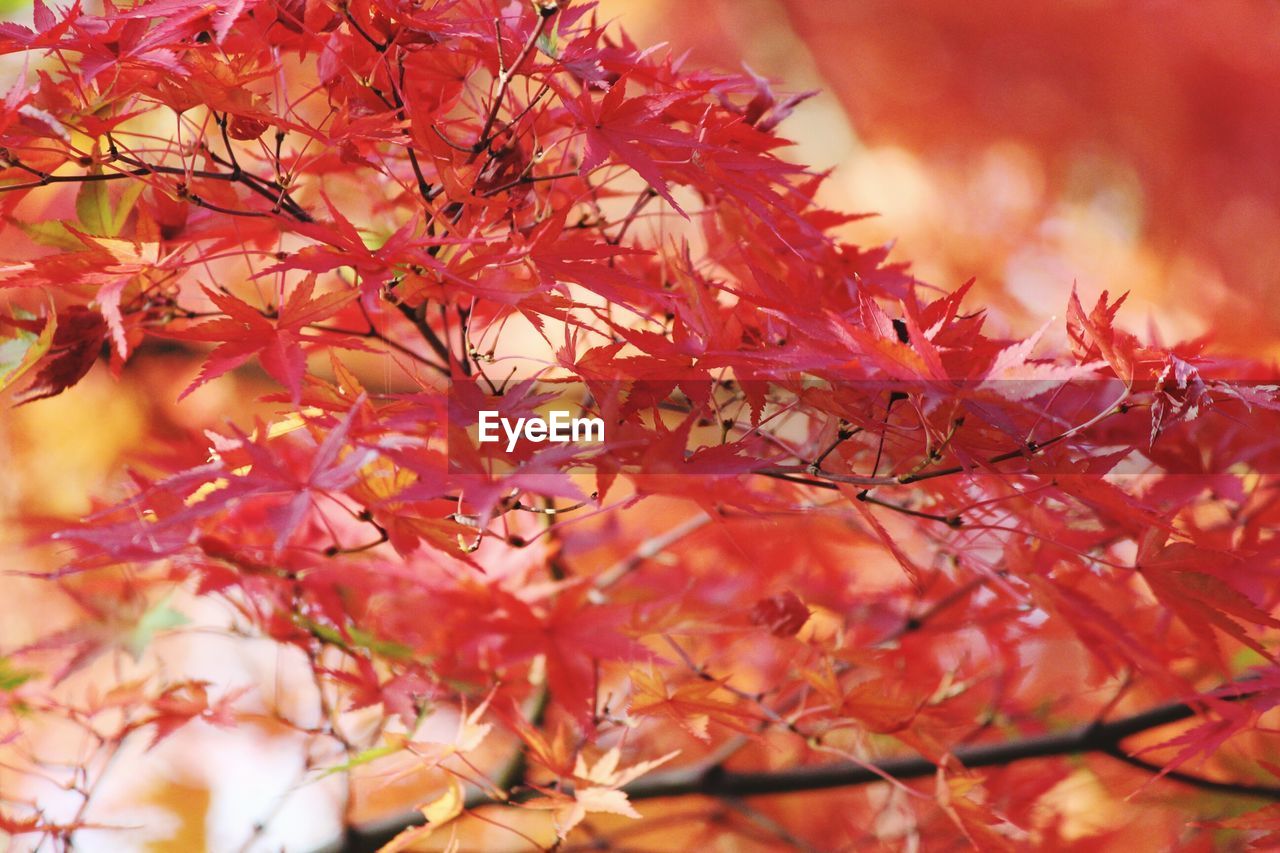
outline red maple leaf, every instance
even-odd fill
[[[202,385],[257,356],[264,370],[288,389],[296,402],[301,398],[302,377],[305,370],[304,343],[327,343],[332,346],[359,348],[364,347],[348,335],[320,332],[307,337],[302,334],[305,328],[335,314],[339,309],[357,298],[356,291],[344,290],[312,297],[316,277],[311,274],[298,285],[275,317],[271,317],[232,295],[203,288],[205,294],[226,316],[201,323],[176,335],[184,339],[211,342],[216,344],[199,375],[180,395],[180,400]]]
[[[658,160],[688,161],[695,149],[703,147],[690,134],[675,129],[662,117],[665,109],[688,95],[680,94],[645,94],[626,99],[627,79],[623,77],[612,84],[608,92],[597,102],[590,87],[584,87],[580,96],[563,98],[564,107],[577,119],[585,134],[586,144],[580,170],[583,175],[604,164],[611,154],[646,180],[653,189],[678,211],[683,212],[672,196]]]

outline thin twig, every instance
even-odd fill
[[[472,152],[477,154],[487,148],[492,141],[490,134],[508,89],[516,71],[533,50],[537,42],[542,36],[556,11],[556,7],[549,7],[546,12],[540,10],[537,23],[521,50],[510,66],[500,71],[492,104]]]

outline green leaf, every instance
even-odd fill
[[[146,185],[140,180],[133,180],[127,182],[111,218],[110,230],[107,236],[116,237],[123,229],[128,217]]]
[[[170,594],[148,610],[138,622],[129,635],[126,644],[128,651],[135,660],[139,659],[158,633],[188,624],[190,620],[181,613],[168,605],[173,595]]]
[[[34,672],[14,668],[7,658],[0,657],[0,692],[12,692],[35,676]]]
[[[416,656],[412,648],[400,643],[380,639],[354,626],[349,626],[346,638],[338,629],[308,619],[301,616],[294,616],[295,623],[323,641],[346,650],[364,650],[394,660],[413,660]]]
[[[83,251],[86,245],[70,230],[62,219],[49,221],[32,223],[14,222],[37,244],[67,251]]]
[[[559,60],[559,50],[558,37],[553,27],[538,37],[536,44],[537,49],[542,53],[552,59]]]
[[[110,236],[108,232],[113,221],[107,182],[90,180],[81,183],[77,193],[75,205],[78,220],[84,231],[93,236]],[[96,165],[89,170],[90,175],[102,175],[101,167]]]
[[[8,385],[8,376],[21,366],[26,356],[38,339],[38,335],[22,330],[17,330],[16,336],[0,340],[0,386]]]
[[[112,238],[118,236],[144,187],[143,181],[128,181],[114,210],[110,200],[109,182],[89,180],[80,184],[76,199],[77,216],[84,230],[92,236]],[[89,170],[89,175],[101,175],[101,166],[96,165]]]
[[[13,385],[35,365],[50,349],[57,325],[56,316],[51,310],[44,328],[38,336],[24,330],[17,330],[16,335],[0,342],[0,391],[4,391]]]
[[[371,251],[376,251],[382,248],[388,239],[392,236],[392,232],[389,231],[361,229],[359,235],[363,244]]]
[[[1253,667],[1265,665],[1267,662],[1266,658],[1253,649],[1248,647],[1242,647],[1231,657],[1231,671],[1235,673],[1243,673]]]

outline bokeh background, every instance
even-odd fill
[[[1073,282],[1090,298],[1103,289],[1133,293],[1121,322],[1167,340],[1211,334],[1215,348],[1272,359],[1280,349],[1280,140],[1280,5],[1266,0],[1074,0],[1036,4],[1013,0],[601,0],[600,15],[617,20],[639,44],[664,42],[694,65],[748,66],[790,91],[821,90],[782,125],[796,160],[832,173],[823,194],[829,206],[879,215],[847,226],[850,239],[867,245],[895,241],[894,255],[923,280],[947,289],[977,277],[975,303],[993,307],[993,323],[1014,333],[1032,330],[1062,311]],[[230,731],[191,726],[151,752],[130,748],[97,802],[98,818],[139,825],[142,850],[237,850],[255,820],[280,807],[252,849],[309,850],[335,833],[341,782],[335,777],[301,786],[287,801],[276,801],[299,781],[302,744],[293,733],[274,730],[266,713]],[[195,367],[177,355],[140,358],[118,381],[100,367],[63,397],[0,413],[0,508],[5,518],[75,518],[115,496],[125,464],[155,450],[156,435],[195,435],[267,389],[250,376],[235,376],[204,389],[179,410],[172,402]],[[221,615],[195,599],[136,603],[121,586],[118,611],[87,627],[81,611],[46,583],[18,576],[57,565],[57,552],[29,548],[12,520],[0,526],[0,621],[0,655],[51,631],[117,631],[119,647],[148,645],[146,665],[222,683],[269,683],[271,701],[305,704],[314,698],[274,647],[194,630],[158,642],[138,635],[138,617],[147,615],[153,632],[178,624],[217,626]],[[0,746],[0,794],[11,800],[38,800],[52,812],[74,807],[75,797],[7,770],[22,763],[21,744]],[[120,850],[109,834],[84,833],[83,850]],[[30,24],[30,6],[0,1],[0,16]],[[60,736],[53,723],[31,735],[47,750]],[[21,57],[0,61],[0,84],[22,70]],[[127,681],[131,658],[99,663]],[[63,758],[71,766],[80,760],[79,746],[68,740]],[[376,795],[363,800],[376,813]]]
[[[1280,63],[1280,5],[1260,0],[1181,2],[1177,0],[1068,0],[1048,4],[998,0],[716,0],[700,3],[606,0],[601,8],[617,15],[642,42],[667,41],[697,62],[732,66],[741,61],[792,89],[822,89],[784,127],[799,159],[817,168],[835,168],[826,199],[836,206],[880,214],[851,232],[864,242],[896,240],[896,256],[911,261],[919,278],[949,288],[975,276],[983,294],[1013,322],[1038,324],[1060,312],[1073,280],[1086,293],[1132,291],[1127,320],[1145,327],[1149,318],[1168,339],[1211,332],[1223,348],[1273,356],[1280,338],[1280,307],[1273,298],[1280,280]]]

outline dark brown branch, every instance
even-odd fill
[[[804,792],[856,786],[883,781],[885,775],[902,780],[928,777],[936,773],[939,766],[928,758],[916,756],[883,760],[873,767],[848,762],[791,768],[774,771],[742,772],[728,770],[718,765],[681,768],[648,776],[624,788],[630,800],[700,796],[735,798]],[[1159,767],[1128,755],[1120,745],[1125,738],[1199,715],[1201,706],[1180,702],[1160,706],[1116,720],[1082,725],[1059,733],[1034,736],[1004,742],[960,747],[953,752],[958,763],[966,768],[997,767],[1031,759],[1059,757],[1085,753],[1102,753],[1155,773]],[[402,830],[423,821],[420,811],[377,824],[349,830],[342,843],[326,849],[335,853],[363,853],[376,850]],[[1172,770],[1163,778],[1217,792],[1268,799],[1280,799],[1280,788],[1217,781]],[[1246,700],[1253,695],[1245,685],[1234,685],[1236,691],[1219,697],[1229,701]],[[469,799],[468,809],[502,802],[482,795]],[[511,799],[516,802],[536,797],[536,792],[516,792]]]
[[[963,527],[963,518],[957,514],[945,515],[931,513],[915,509],[870,495],[865,489],[857,494],[857,500],[883,507],[904,515],[942,523],[954,528]]]
[[[803,468],[787,466],[762,468],[750,473],[799,484],[830,490],[839,490],[840,484],[857,485],[865,488],[902,486],[958,474],[975,472],[975,468],[958,465],[924,471],[915,471],[901,475],[848,475],[824,471],[814,472],[811,465]],[[1020,458],[1029,458],[1056,444],[1061,442],[1100,421],[1113,415],[1126,413],[1130,408],[1122,402],[1113,405],[1083,424],[1074,427],[1041,442],[1029,441],[1026,446],[1001,453],[987,458],[985,464],[991,466]]]
[[[810,473],[817,474],[821,472],[821,467],[826,458],[848,440],[858,433],[862,431],[862,427],[850,428],[842,419],[835,440],[811,462],[808,469]]]
[[[411,132],[405,127],[404,132],[407,138],[406,150],[419,193],[426,205],[429,217],[434,218],[434,210],[432,206],[433,191],[423,172],[415,150]],[[391,93],[396,105],[398,120],[407,125],[408,119],[404,101],[400,92],[405,86],[405,71],[402,50],[397,58],[398,74],[398,82],[392,78],[390,64],[384,55],[384,62],[387,66],[388,74],[391,81]]]
[[[270,213],[263,211],[239,210],[222,206],[209,202],[200,196],[192,193],[184,188],[180,188],[179,197],[184,199],[196,206],[218,213],[231,216],[252,217],[258,218],[269,217]]]
[[[413,307],[397,300],[393,304],[416,328],[435,354],[441,358],[447,369],[453,360],[451,351],[431,327],[423,314]]]
[[[132,168],[110,172],[54,175],[27,167],[7,153],[2,161],[38,176],[36,181],[0,186],[0,193],[32,189],[53,184],[103,182],[161,174],[186,178],[199,178],[236,183],[273,202],[277,209],[282,208],[297,221],[308,222],[312,219],[289,195],[286,188],[276,182],[261,178],[241,169],[238,164],[221,159],[210,151],[206,152],[216,161],[232,167],[233,171],[229,173],[145,163],[120,151],[112,140],[110,154],[111,160],[123,162]],[[268,216],[267,212],[234,210],[213,204],[188,191],[181,183],[178,194],[194,205],[228,215],[249,216]]]
[[[228,174],[209,171],[201,171],[193,172],[196,176],[237,182],[256,194],[272,202],[274,208],[283,209],[302,222],[309,222],[313,219],[290,194],[284,185],[274,180],[263,178],[243,169],[215,152],[207,146],[203,146],[203,151],[216,163],[233,169],[232,173]],[[282,140],[282,136],[277,134],[277,140]],[[279,165],[277,152],[277,170]]]
[[[1163,773],[1163,777],[1204,790],[1238,796],[1244,796],[1280,800],[1280,787],[1221,781],[1176,770],[1170,770]],[[1103,750],[1105,754],[1136,768],[1155,774],[1163,771],[1162,767],[1131,755],[1118,748]]]
[[[385,43],[378,40],[368,33],[351,14],[346,2],[342,2],[340,6],[341,11],[350,27],[368,43],[379,53],[384,53],[390,45],[389,41]]]
[[[38,180],[15,184],[11,184],[0,186],[0,193],[38,188],[44,186],[61,183],[82,183],[99,182],[119,180],[148,174],[146,169],[136,169],[130,171],[101,173],[95,174],[59,175],[44,175]]]
[[[480,197],[487,198],[500,194],[518,186],[532,184],[538,182],[547,182],[578,176],[578,171],[567,171],[544,175],[523,174],[512,180],[483,192]]]
[[[232,172],[221,172],[145,163],[116,149],[113,142],[112,157],[134,167],[137,172],[218,180],[238,184],[271,201],[277,210],[281,208],[296,220],[309,223],[313,219],[289,196],[286,188],[277,182],[260,178],[235,166]],[[238,213],[195,201],[198,205],[223,212]],[[215,162],[227,163],[206,147],[206,151]],[[263,212],[238,212],[242,215],[269,215]],[[195,198],[187,194],[188,199]]]
[[[404,126],[408,123],[405,103],[399,91],[404,88],[405,72],[402,55],[397,56],[398,76],[392,69],[387,54],[395,39],[393,34],[386,42],[378,41],[365,31],[352,15],[345,1],[341,6],[342,13],[352,28],[380,54],[387,71],[392,99],[388,100],[379,88],[370,84],[365,87],[387,106],[395,110],[398,121]],[[401,131],[406,138],[406,153],[411,166],[419,193],[427,206],[428,221],[435,216],[431,204],[434,194],[425,176],[414,147],[411,131],[405,126]]]

